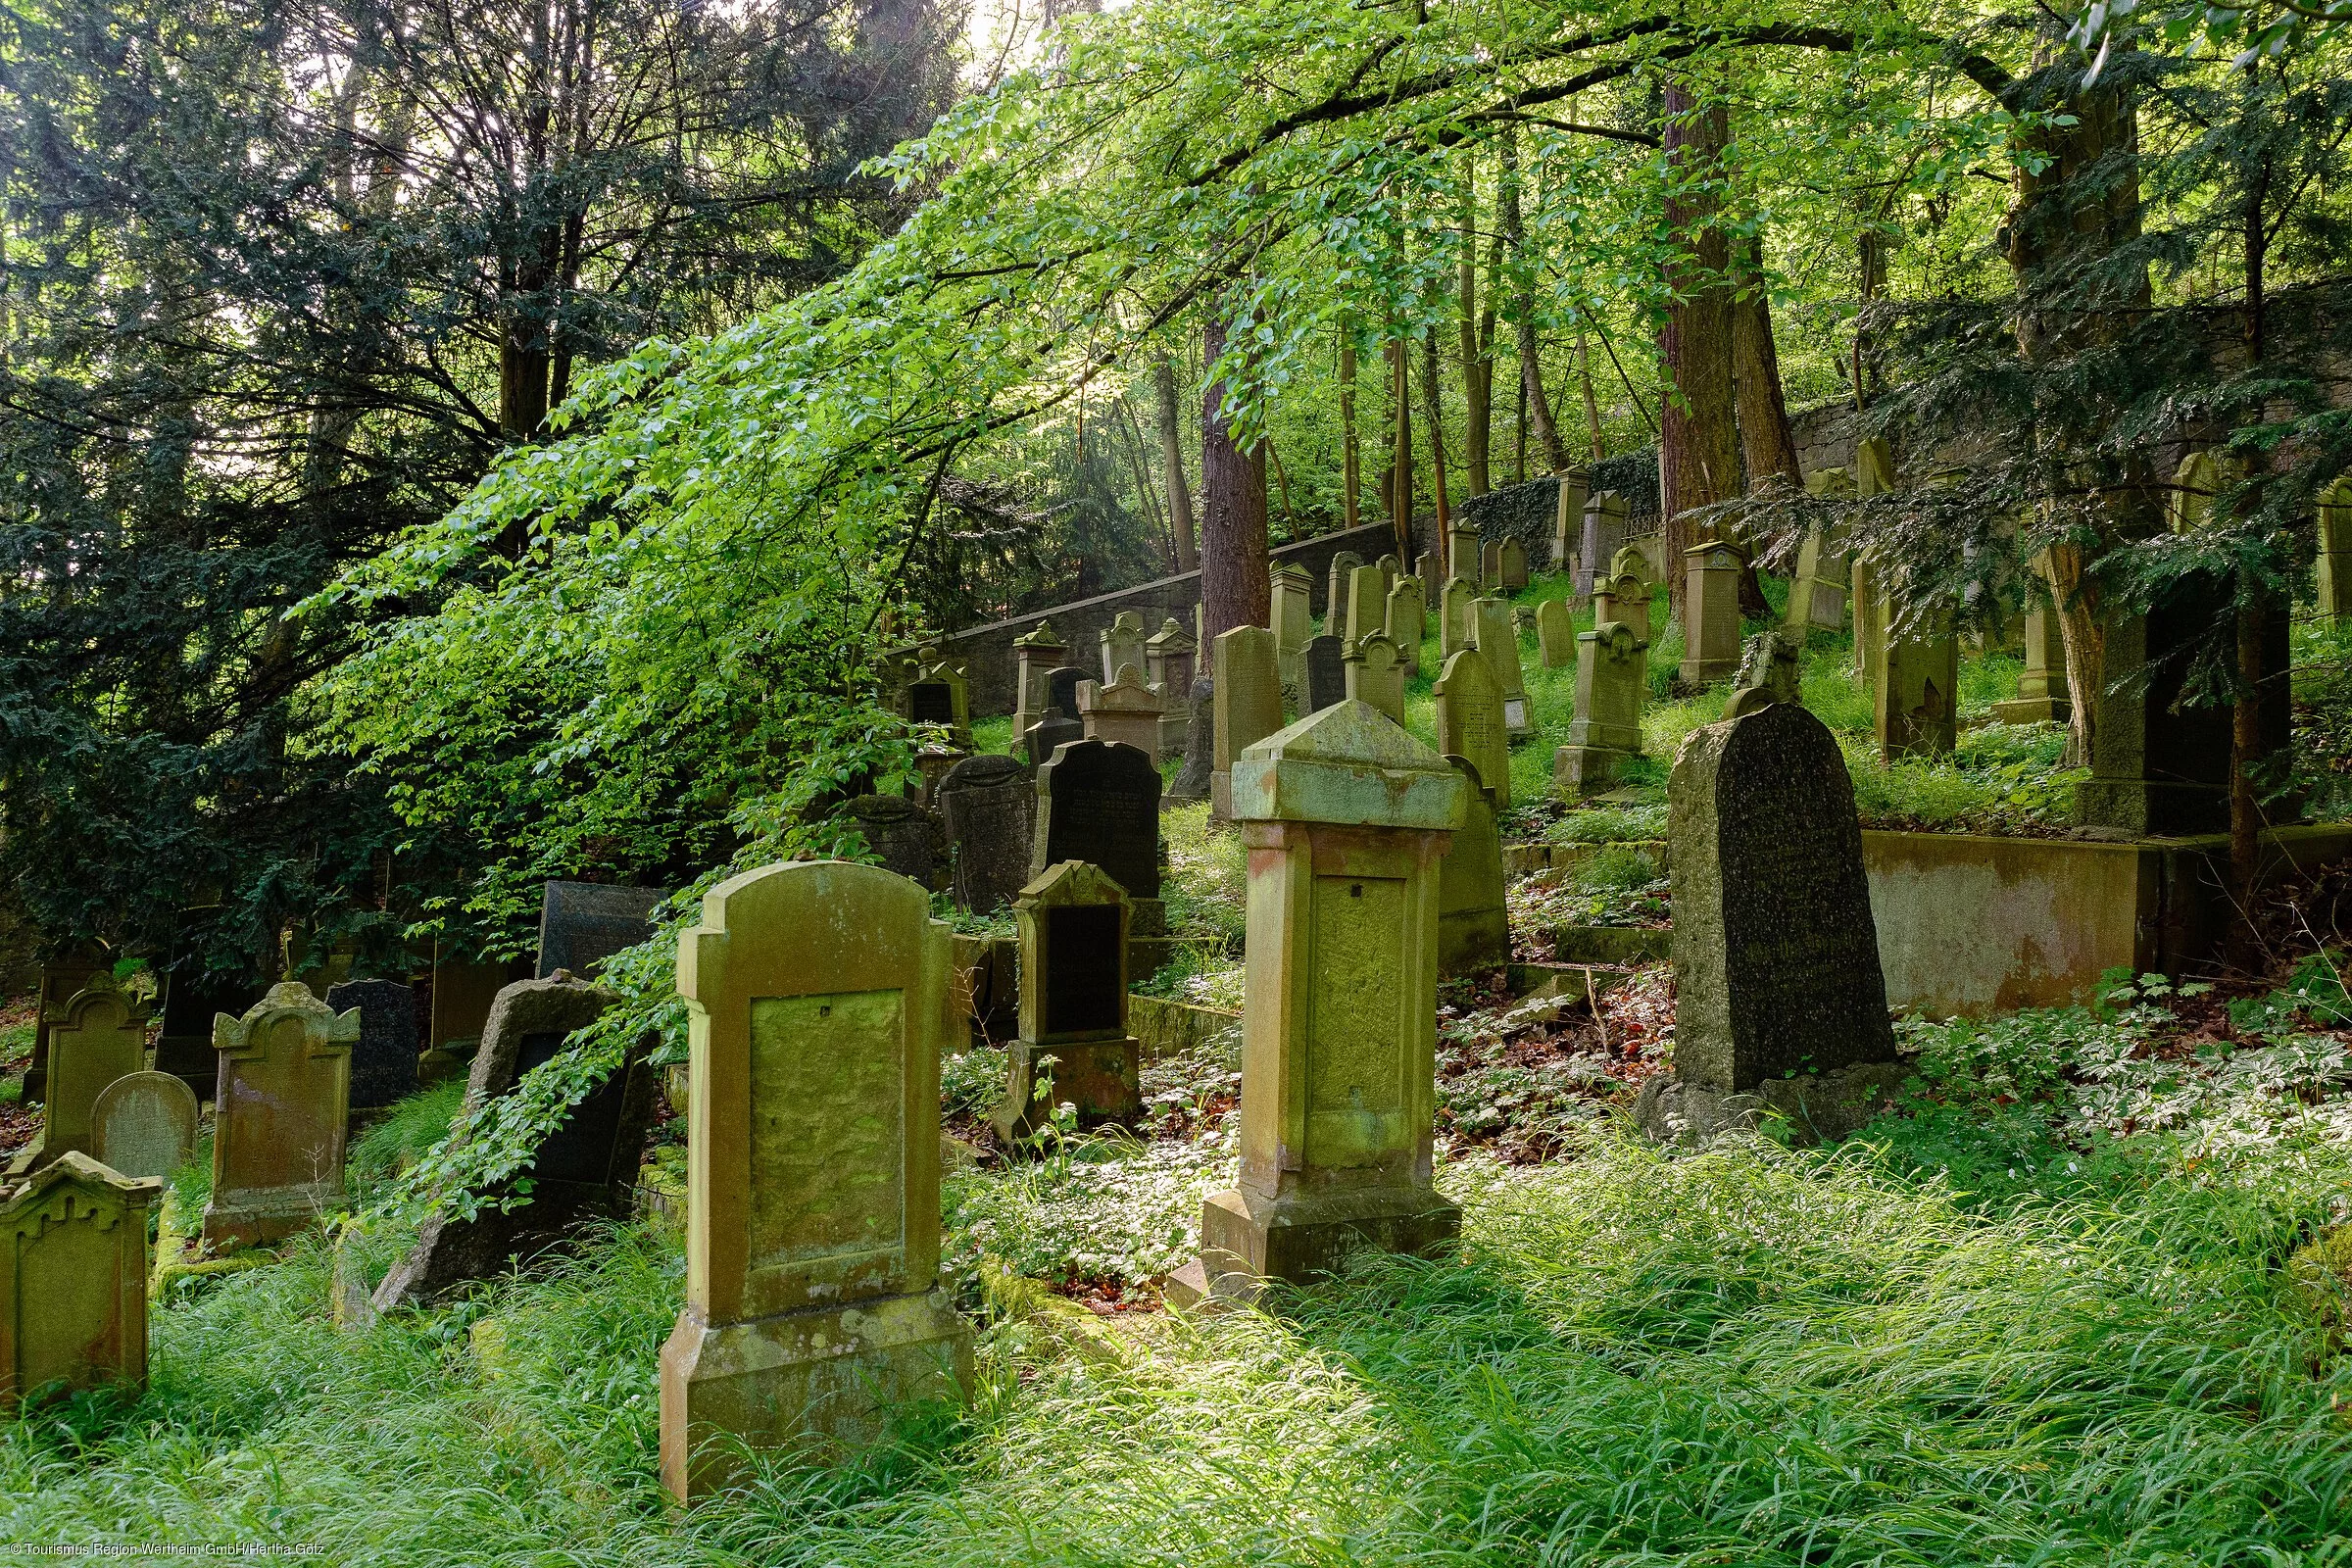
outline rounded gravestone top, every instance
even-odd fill
[[[999,787],[1028,778],[1028,769],[1019,759],[1004,754],[981,754],[965,758],[948,771],[939,786],[939,793],[944,794],[967,789]]]
[[[187,1159],[197,1134],[198,1104],[194,1092],[178,1077],[169,1073],[142,1071],[116,1079],[99,1093],[93,1106],[92,1123],[97,1158],[123,1176],[169,1179]]]

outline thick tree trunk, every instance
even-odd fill
[[[1211,380],[1202,393],[1202,510],[1200,551],[1204,628],[1209,637],[1241,625],[1266,625],[1271,607],[1263,446],[1246,454],[1235,445],[1221,406],[1225,388],[1221,380]],[[1224,351],[1226,332],[1223,320],[1212,312],[1204,328],[1204,363],[1212,364]]]
[[[1786,405],[1769,300],[1765,292],[1761,237],[1750,234],[1740,245],[1740,270],[1742,295],[1734,301],[1734,368],[1739,429],[1750,486],[1754,486],[1770,475],[1780,475],[1793,484],[1799,479],[1799,466]]]
[[[1181,573],[1197,569],[1200,562],[1191,495],[1186,475],[1179,406],[1172,365],[1164,354],[1154,363],[1153,379],[1171,526],[1174,536],[1177,569]]]
[[[1698,525],[1685,514],[1738,494],[1739,479],[1727,240],[1719,222],[1720,197],[1696,183],[1680,188],[1667,200],[1667,221],[1672,237],[1690,253],[1669,267],[1673,299],[1658,347],[1671,388],[1660,407],[1660,482],[1667,573],[1676,616],[1683,615],[1686,585],[1682,552],[1701,542]],[[1727,115],[1720,105],[1702,109],[1686,79],[1670,77],[1664,89],[1664,145],[1677,177],[1687,181],[1708,180],[1729,137]]]
[[[1522,391],[1527,401],[1527,419],[1549,469],[1557,473],[1571,466],[1554,421],[1543,385],[1539,344],[1535,324],[1531,273],[1527,263],[1515,131],[1506,131],[1502,144],[1499,194],[1502,233],[1511,253],[1514,278],[1513,309],[1516,353]]]

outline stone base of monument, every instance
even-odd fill
[[[305,1231],[321,1215],[346,1206],[346,1199],[338,1184],[320,1183],[309,1189],[270,1189],[269,1204],[223,1204],[217,1196],[204,1209],[201,1234],[206,1247],[220,1251],[235,1246],[269,1247]]]
[[[1582,797],[1607,788],[1615,783],[1621,765],[1636,754],[1606,748],[1562,746],[1555,751],[1553,769],[1555,790],[1564,796]]]
[[[1217,821],[1230,821],[1232,808],[1231,796],[1231,775],[1229,770],[1218,770],[1211,773],[1209,798],[1211,819]]]
[[[1009,1148],[1049,1125],[1054,1107],[1066,1102],[1076,1106],[1079,1131],[1092,1131],[1110,1124],[1133,1128],[1141,1118],[1140,1043],[1130,1036],[1084,1042],[1057,1041],[1047,1046],[1016,1038],[1007,1045],[1008,1080],[1006,1097],[989,1118],[1001,1144]],[[1036,1096],[1036,1058],[1052,1056],[1050,1101]]]
[[[1784,1117],[1799,1143],[1833,1143],[1851,1135],[1889,1104],[1912,1069],[1906,1061],[1859,1063],[1826,1074],[1765,1082],[1749,1094],[1655,1077],[1643,1086],[1634,1110],[1638,1125],[1653,1140],[1701,1148],[1725,1133],[1754,1131],[1769,1114]]]
[[[418,1077],[420,1085],[428,1086],[466,1075],[478,1046],[478,1039],[460,1038],[420,1053],[418,1059]]]
[[[946,1293],[934,1291],[712,1326],[689,1306],[660,1352],[661,1470],[671,1496],[688,1500],[719,1491],[739,1476],[747,1448],[802,1448],[815,1458],[835,1457],[881,1441],[896,1410],[921,1399],[959,1399],[972,1388],[972,1329],[954,1310]]]
[[[1265,1281],[1304,1286],[1341,1268],[1350,1254],[1364,1250],[1427,1255],[1458,1238],[1461,1210],[1433,1192],[1380,1188],[1268,1199],[1238,1189],[1210,1195],[1203,1202],[1200,1257],[1171,1276],[1163,1290],[1173,1305],[1195,1304],[1211,1296],[1225,1299],[1250,1299]]]
[[[2015,699],[1990,705],[1993,719],[2001,724],[2020,725],[2041,722],[2067,723],[2071,721],[2072,704],[2065,698],[2042,697]]]

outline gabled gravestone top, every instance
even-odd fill
[[[1900,1080],[1850,778],[1836,739],[1821,720],[1797,704],[1779,703],[1694,731],[1684,743],[1670,777],[1669,861],[1672,868],[1677,1008],[1676,1096],[1645,1091],[1642,1114],[1653,1130],[1676,1119],[1700,1132],[1758,1104],[1726,1097],[1761,1096],[1766,1103],[1786,1099],[1799,1129],[1839,1137],[1867,1113],[1867,1102]]]
[[[337,1014],[300,983],[277,984],[240,1019],[221,1014],[215,1021],[215,1046],[220,1057],[213,1194],[205,1211],[203,1233],[207,1246],[267,1245],[295,1233],[342,1203],[350,1054],[361,1029],[357,1010]]]
[[[1033,879],[1064,860],[1083,860],[1102,868],[1124,888],[1131,899],[1158,899],[1160,887],[1159,841],[1160,775],[1149,757],[1134,748],[1101,741],[1083,741],[1063,748],[1037,775],[1038,810],[1032,858]]]
[[[411,987],[382,979],[344,982],[328,989],[327,1005],[338,1013],[357,1008],[361,1021],[359,1037],[352,1054],[349,1110],[354,1113],[387,1106],[416,1092],[418,1086],[418,1045],[414,993]]]
[[[661,1467],[664,1488],[680,1501],[710,1494],[734,1479],[741,1449],[808,1441],[836,1452],[882,1437],[892,1404],[970,1387],[971,1335],[936,1285],[940,1244],[939,1072],[951,946],[921,887],[874,867],[819,860],[773,865],[733,878],[706,895],[702,924],[680,938],[676,991],[689,1006],[691,1062],[686,1304],[660,1355]]]
[[[1403,724],[1403,666],[1396,646],[1384,635],[1373,632],[1358,642],[1346,658],[1346,696],[1371,705],[1399,724]]]
[[[1310,640],[1306,646],[1307,712],[1318,711],[1346,698],[1342,638],[1326,634]]]
[[[956,906],[970,912],[986,913],[1016,899],[1025,881],[1033,844],[1036,790],[1027,770],[1014,759],[998,755],[968,758],[950,771],[940,786],[939,797],[946,826]]]
[[[89,1155],[95,1152],[93,1112],[101,1092],[115,1080],[145,1068],[145,1014],[128,997],[107,982],[79,992],[52,1016],[50,1031],[50,1076],[38,1160],[43,1164],[73,1151]]]
[[[51,1384],[77,1389],[112,1383],[143,1388],[147,1374],[147,1212],[162,1191],[161,1181],[126,1177],[74,1151],[32,1176],[0,1210],[0,1407],[16,1406],[26,1395]]]
[[[97,1160],[125,1177],[169,1179],[187,1161],[198,1134],[199,1103],[182,1079],[165,1072],[136,1072],[116,1080],[99,1094],[92,1116]]]
[[[667,888],[550,881],[544,884],[536,977],[545,979],[560,969],[581,976],[592,975],[605,958],[651,936],[650,913],[668,894]]]
[[[1161,698],[1143,680],[1141,670],[1133,665],[1122,666],[1115,681],[1105,686],[1081,689],[1081,711],[1087,738],[1133,746],[1156,761],[1158,733],[1163,711]]]
[[[1497,810],[1507,809],[1510,802],[1508,783],[1509,755],[1500,689],[1484,656],[1477,649],[1467,649],[1448,658],[1435,689],[1440,746],[1445,754],[1466,758],[1478,771],[1482,782],[1494,791]]]
[[[864,796],[851,800],[846,810],[884,867],[929,888],[933,887],[939,848],[937,828],[929,812],[902,797]]]
[[[40,1103],[46,1097],[50,1022],[74,997],[88,987],[93,979],[111,973],[111,960],[101,943],[81,943],[72,951],[43,965],[39,977],[33,1054],[23,1086],[23,1103]]]
[[[1008,1091],[991,1119],[998,1136],[1008,1147],[1036,1134],[1049,1120],[1055,1103],[1071,1103],[1083,1131],[1113,1124],[1132,1127],[1140,1113],[1140,1047],[1127,1030],[1129,901],[1118,884],[1097,867],[1070,860],[1054,866],[1024,889],[1017,905],[1021,997],[1019,1036],[1008,1048]],[[1039,1058],[1053,1055],[1051,1102],[1038,1093]]]

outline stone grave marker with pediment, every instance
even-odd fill
[[[1418,578],[1403,575],[1391,587],[1387,602],[1386,634],[1396,650],[1408,675],[1419,673],[1421,645],[1426,634],[1427,608],[1424,588]]]
[[[1116,681],[1099,688],[1091,683],[1081,691],[1082,719],[1086,738],[1126,745],[1146,754],[1156,763],[1163,707],[1159,696],[1145,682],[1137,665],[1123,666]]]
[[[1102,682],[1106,684],[1119,681],[1121,671],[1131,665],[1140,671],[1147,666],[1147,632],[1140,614],[1133,611],[1121,611],[1115,614],[1110,625],[1098,635]]]
[[[1440,748],[1444,754],[1467,758],[1495,794],[1497,809],[1507,809],[1510,805],[1508,737],[1503,723],[1501,691],[1485,657],[1473,648],[1448,658],[1434,688]]]
[[[125,1177],[78,1152],[68,1152],[26,1180],[0,1209],[0,1407],[13,1408],[43,1388],[81,1389],[113,1384],[139,1391],[147,1381],[148,1213],[163,1192],[161,1180]]]
[[[1047,1127],[1056,1104],[1071,1103],[1082,1132],[1115,1124],[1133,1130],[1141,1114],[1140,1046],[1127,1030],[1129,902],[1121,886],[1094,865],[1065,860],[1026,887],[1015,906],[1020,957],[1020,1024],[1018,1037],[1008,1045],[1007,1094],[991,1118],[1000,1141],[1012,1148]],[[1050,1095],[1040,1094],[1039,1061],[1051,1056]]]
[[[1568,799],[1592,794],[1613,784],[1624,761],[1642,755],[1642,707],[1647,687],[1646,646],[1623,623],[1606,622],[1577,636],[1576,715],[1569,728],[1567,743],[1554,753],[1554,791]]]
[[[1404,665],[1394,644],[1384,634],[1368,634],[1346,657],[1346,697],[1369,704],[1400,725],[1404,722]]]
[[[350,1056],[362,1024],[356,1008],[339,1014],[299,982],[276,985],[240,1019],[222,1013],[215,1021],[215,1044],[220,1059],[212,1196],[203,1215],[203,1238],[208,1247],[265,1246],[291,1236],[343,1203]]]
[[[99,1095],[117,1079],[142,1071],[146,1065],[146,1014],[136,1002],[107,979],[93,975],[91,984],[72,997],[52,1016],[50,1027],[50,1078],[40,1140],[18,1160],[24,1168],[48,1163],[70,1152],[95,1154],[94,1110]]]

